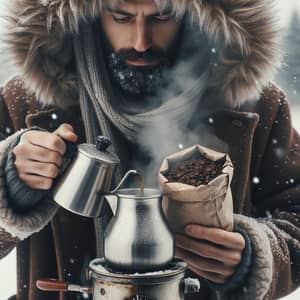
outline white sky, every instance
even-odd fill
[[[283,24],[286,24],[288,21],[289,16],[291,15],[292,11],[296,9],[300,14],[300,1],[298,0],[279,0],[277,1],[279,6],[280,16],[282,19]]]

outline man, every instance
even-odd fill
[[[112,149],[120,158],[121,164],[115,180],[129,167],[139,165],[153,177],[163,156],[175,150],[178,136],[184,145],[202,143],[216,150],[227,150],[234,164],[235,170],[232,185],[235,227],[234,232],[192,224],[186,228],[186,234],[176,236],[176,255],[187,262],[192,276],[198,276],[202,282],[201,292],[186,299],[212,299],[218,295],[223,299],[275,299],[290,293],[299,285],[300,259],[299,201],[300,138],[292,128],[288,105],[281,90],[270,82],[279,60],[278,32],[271,2],[267,0],[180,1],[172,0],[85,1],[41,0],[14,0],[11,5],[9,43],[16,62],[20,69],[20,75],[8,81],[1,91],[0,125],[2,141],[0,145],[1,192],[0,197],[0,255],[4,256],[17,245],[18,271],[18,299],[58,299],[58,295],[43,293],[36,289],[35,280],[44,277],[54,277],[82,284],[84,271],[89,261],[102,253],[101,236],[110,216],[94,222],[69,213],[54,204],[50,192],[61,169],[66,151],[65,141],[94,143],[96,136],[101,133],[108,136],[113,142]],[[70,299],[75,296],[64,294],[59,299]],[[180,129],[176,137],[169,128]]]

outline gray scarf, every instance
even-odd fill
[[[147,111],[129,108],[121,103],[126,103],[126,99],[122,99],[122,96],[115,91],[108,74],[107,67],[105,63],[103,49],[97,46],[95,39],[95,35],[92,24],[82,23],[78,34],[74,36],[74,45],[77,68],[80,77],[79,86],[79,95],[80,105],[88,143],[95,143],[96,138],[100,133],[108,137],[112,142],[112,152],[120,158],[122,165],[122,154],[120,142],[116,136],[116,132],[130,142],[136,142],[143,129],[148,130],[155,123],[157,127],[157,122],[166,116],[178,126],[186,127],[191,113],[195,110],[203,94],[206,84],[206,73],[188,81],[184,82],[184,91],[178,95],[172,96],[161,102],[161,105]],[[98,248],[98,255],[102,255],[103,245],[100,241],[100,236],[103,236],[103,229],[108,221],[109,216],[107,220],[101,220],[101,225],[96,221],[96,225]],[[120,175],[124,172],[121,165],[117,175],[116,181],[120,179]],[[168,93],[164,93],[165,96],[168,97]],[[192,62],[189,67],[193,67]]]

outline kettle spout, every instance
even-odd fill
[[[123,177],[120,182],[115,189],[114,189],[109,193],[113,194],[119,189],[131,174],[140,175],[140,173],[136,170],[129,170]]]

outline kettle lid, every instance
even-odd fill
[[[107,149],[111,144],[110,140],[106,137],[102,136],[98,136],[97,138],[96,145],[90,144],[80,144],[78,147],[78,151],[89,158],[97,160],[107,164],[116,165],[120,163],[120,160],[112,153],[107,150]]]

